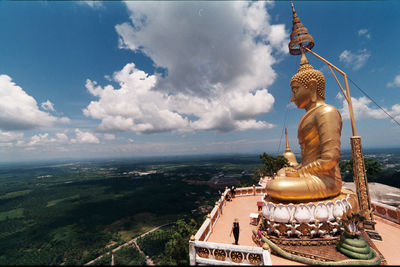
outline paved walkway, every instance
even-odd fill
[[[235,218],[239,219],[240,232],[239,237],[239,245],[250,246],[257,246],[252,240],[252,230],[257,228],[255,226],[250,224],[250,213],[257,213],[257,201],[261,201],[261,196],[246,196],[244,197],[235,197],[232,201],[228,201],[223,209],[223,213],[218,220],[213,231],[207,241],[208,242],[212,242],[230,244],[234,244],[234,240],[233,233],[231,237],[230,234],[233,222]]]
[[[231,202],[227,202],[226,205],[223,209],[223,213],[217,222],[213,231],[206,242],[212,242],[230,244],[234,244],[234,237],[229,235],[232,228],[233,220],[237,217],[239,220],[240,230],[239,241],[239,245],[247,246],[258,247],[252,240],[252,230],[258,228],[255,226],[250,224],[250,213],[258,213],[257,202],[261,200],[262,196],[242,196],[244,197],[236,196]],[[284,258],[275,255],[271,255],[271,259],[274,265],[304,265],[304,264],[288,260]]]
[[[400,229],[400,225],[394,223],[382,218],[378,216],[374,216],[374,218],[377,223],[375,226],[377,231],[381,236],[383,240],[382,241],[374,240],[373,241],[377,248],[382,253],[386,260],[388,265],[400,265],[399,249]]]

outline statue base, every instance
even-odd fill
[[[342,189],[341,194],[334,198],[306,203],[280,203],[266,195],[264,198],[262,212],[262,219],[258,229],[269,236],[288,238],[324,238],[334,237],[340,234],[343,229],[343,225],[341,221],[342,216],[349,211],[354,212],[358,212],[357,197],[355,193],[346,189]]]
[[[369,244],[372,256],[366,260],[362,259],[355,259],[344,254],[337,249],[340,244],[341,236],[344,231],[344,222],[342,218],[344,214],[355,213],[359,212],[357,196],[354,192],[346,189],[342,189],[340,194],[335,198],[305,203],[280,203],[267,195],[264,197],[261,220],[259,221],[258,230],[253,230],[253,241],[260,246],[268,245],[273,253],[288,259],[308,264],[317,265],[355,265],[365,264],[372,265],[385,264],[385,259],[365,232],[361,231],[362,238]]]

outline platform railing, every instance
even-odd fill
[[[226,196],[230,190],[226,190],[222,193],[220,198],[216,203],[215,207],[213,209],[210,214],[208,214],[206,219],[201,226],[197,232],[195,236],[195,240],[198,240],[203,241],[207,240],[213,229],[216,223],[223,211],[223,208],[226,204]]]
[[[202,264],[213,265],[272,265],[270,255],[270,250],[262,247],[255,247],[235,245],[215,243],[211,242],[195,241],[190,241],[189,243],[190,265]]]
[[[380,217],[382,217],[393,222],[397,224],[400,224],[400,209],[386,204],[375,201],[372,201],[371,205],[374,211],[374,214]]]

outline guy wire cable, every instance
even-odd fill
[[[389,117],[399,126],[400,126],[400,123],[387,112],[373,99],[363,90],[353,81],[348,77],[348,81],[349,79],[353,84],[354,85],[367,97],[378,107]]]
[[[284,125],[282,129],[279,145],[277,153],[278,154],[280,153],[280,149],[282,141],[283,134],[286,127],[287,118],[287,114],[289,109],[289,105],[291,102],[291,97],[292,93],[290,89],[289,99],[288,104],[287,103],[284,117]],[[298,63],[294,62],[293,67],[294,71],[291,73],[297,73],[297,64]],[[290,86],[289,84],[289,88],[291,88]]]

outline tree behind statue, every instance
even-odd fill
[[[382,164],[379,162],[371,158],[364,158],[366,172],[368,177],[368,181],[371,182],[381,182],[382,177]],[[349,182],[353,181],[353,161],[351,160],[342,160],[339,164],[339,165],[342,175],[344,181]]]
[[[264,167],[256,169],[254,176],[254,179],[260,179],[261,177],[268,176],[273,176],[279,169],[290,166],[288,161],[285,157],[281,156],[273,156],[268,154],[264,152],[264,153],[260,155],[260,159],[264,162]]]

